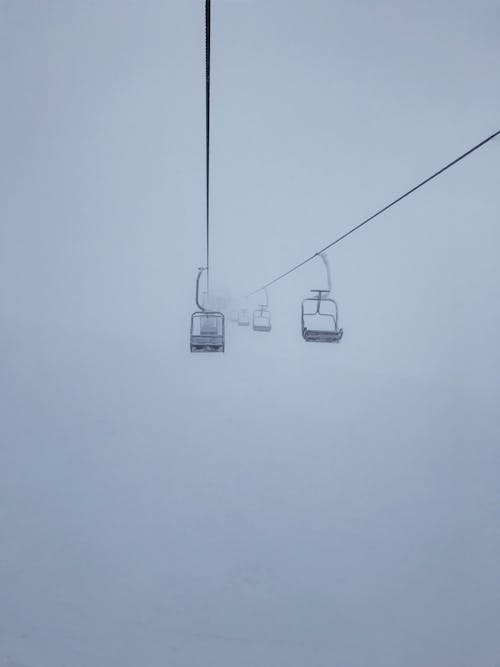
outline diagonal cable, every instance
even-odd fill
[[[355,232],[372,221],[383,213],[452,167],[495,138],[500,135],[500,130],[498,130],[438,170],[431,175],[420,182],[409,190],[386,205],[318,251],[312,255],[257,289],[247,295],[249,297],[269,287],[303,266],[324,252],[336,245]]]

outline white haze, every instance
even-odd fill
[[[204,261],[204,21],[202,1],[1,1],[0,6],[1,183],[0,204],[0,664],[10,667],[494,667],[500,666],[500,498],[499,205],[500,141],[494,141],[330,252],[345,339],[337,346],[305,344],[299,335],[299,299],[324,281],[320,262],[311,263],[269,290],[274,329],[269,336],[231,327],[226,355],[189,355],[188,330],[197,267]],[[499,127],[500,9],[498,2],[233,1],[213,0],[212,277],[214,287],[241,296],[307,256]]]

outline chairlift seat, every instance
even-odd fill
[[[258,324],[254,323],[253,325],[253,329],[254,331],[263,332],[270,332],[272,328],[270,323],[264,323]]]
[[[329,343],[336,342],[340,342],[343,335],[343,329],[335,330],[318,330],[308,329],[304,327],[302,332],[304,340],[308,342],[325,342]]]

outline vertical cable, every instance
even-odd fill
[[[210,221],[209,214],[209,202],[210,204],[209,189],[210,183],[209,178],[210,156],[210,64],[210,44],[211,4],[210,0],[206,0],[205,5],[205,54],[206,76],[206,259],[207,281],[207,298],[209,291],[209,278],[210,274],[209,269],[210,252],[209,237],[209,225]]]

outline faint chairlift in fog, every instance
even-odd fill
[[[271,326],[271,315],[269,309],[269,305],[267,289],[264,289],[266,299],[266,303],[259,305],[257,309],[253,311],[252,323],[252,327],[254,331],[261,332],[270,332],[272,327]]]
[[[250,325],[250,315],[248,309],[249,308],[243,307],[245,308],[241,308],[238,312],[238,326],[241,326],[246,327]]]
[[[343,329],[339,328],[338,307],[336,301],[330,297],[331,289],[331,277],[330,268],[327,256],[323,253],[319,254],[324,264],[328,282],[328,289],[318,290],[311,290],[316,296],[306,298],[302,301],[301,314],[302,336],[306,342],[321,342],[338,343],[341,339],[343,335]]]

